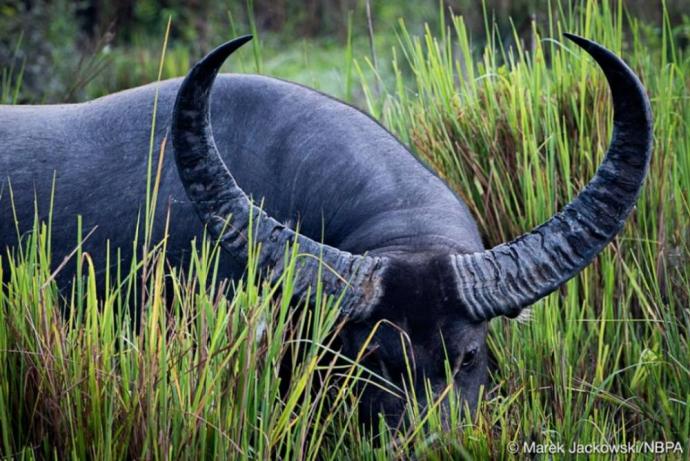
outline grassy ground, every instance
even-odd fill
[[[496,360],[489,389],[474,421],[455,420],[454,431],[442,432],[436,411],[421,417],[412,404],[413,422],[406,431],[372,440],[362,432],[352,411],[354,379],[378,379],[353,364],[338,368],[318,360],[328,351],[328,335],[338,325],[331,299],[313,310],[291,309],[283,300],[269,300],[276,289],[291,290],[290,274],[274,286],[260,281],[253,266],[234,297],[226,300],[214,280],[214,248],[200,243],[197,258],[183,271],[165,268],[162,250],[142,234],[140,244],[152,249],[146,259],[111,275],[114,287],[106,300],[96,300],[91,260],[77,251],[83,275],[70,298],[62,302],[49,276],[49,226],[41,226],[0,270],[12,278],[0,292],[0,453],[6,457],[74,459],[170,458],[291,459],[491,459],[512,458],[513,442],[523,458],[525,443],[611,446],[642,442],[678,442],[684,453],[669,453],[669,459],[687,459],[690,449],[690,153],[690,57],[674,43],[674,32],[665,21],[656,28],[628,17],[619,9],[587,1],[576,11],[551,11],[552,26],[523,47],[508,49],[487,32],[488,45],[479,60],[460,18],[453,18],[452,27],[416,38],[400,27],[400,43],[391,59],[392,79],[364,78],[365,107],[418,152],[472,207],[488,246],[502,242],[545,220],[572,197],[591,176],[604,153],[611,130],[611,105],[604,77],[587,54],[561,39],[563,30],[593,38],[620,54],[640,75],[651,96],[655,118],[655,147],[649,178],[637,206],[623,233],[578,277],[534,307],[532,320],[524,324],[502,319],[492,321],[488,344]],[[284,397],[279,392],[278,363],[299,344],[303,357]],[[134,334],[121,306],[129,286],[143,300],[142,332]],[[373,75],[362,59],[346,63],[355,74]],[[611,459],[610,454],[578,455],[582,459]],[[165,292],[163,277],[173,278],[173,292]],[[166,311],[163,296],[174,299],[171,312]],[[654,459],[658,453],[621,457]],[[134,274],[145,274],[145,284],[139,287]]]

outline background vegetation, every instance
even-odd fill
[[[249,29],[259,34],[253,48],[234,56],[228,68],[291,78],[353,102],[377,117],[438,172],[469,203],[488,246],[504,241],[548,218],[587,182],[602,157],[611,131],[611,106],[604,77],[589,57],[561,39],[564,30],[595,39],[620,54],[639,73],[650,94],[655,116],[655,145],[649,180],[625,231],[578,277],[534,307],[532,321],[522,324],[501,319],[492,321],[489,342],[494,359],[491,383],[475,420],[460,419],[457,396],[448,390],[455,409],[451,431],[442,431],[436,410],[423,415],[411,400],[412,423],[398,433],[385,433],[374,440],[360,429],[354,408],[353,380],[379,380],[354,364],[339,367],[323,362],[331,332],[338,327],[331,299],[315,310],[293,309],[270,294],[291,288],[290,274],[273,286],[261,281],[252,265],[235,296],[227,300],[215,282],[214,261],[217,250],[202,241],[190,267],[172,269],[163,264],[164,242],[149,242],[145,228],[135,244],[150,249],[146,257],[111,274],[112,287],[106,299],[96,299],[90,258],[76,249],[80,273],[73,292],[61,299],[50,275],[50,223],[36,223],[36,231],[0,265],[0,277],[9,274],[10,282],[0,289],[0,454],[12,458],[97,458],[389,459],[510,458],[510,442],[610,443],[678,441],[685,451],[669,457],[686,460],[690,450],[690,58],[687,51],[690,28],[684,2],[488,2],[480,9],[475,2],[373,2],[368,16],[365,2],[351,0],[233,4],[225,2],[10,2],[0,5],[1,98],[4,103],[79,101],[157,79],[160,66],[164,77],[184,75],[191,62],[212,46]],[[277,371],[281,358],[298,351],[302,357],[286,394],[281,394]],[[123,304],[133,294],[142,300],[142,330],[134,332]],[[168,17],[173,21],[165,59],[159,64]],[[165,290],[164,277],[172,278],[174,290]],[[166,311],[164,298],[172,299],[172,311]]]

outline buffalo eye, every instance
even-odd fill
[[[370,342],[366,347],[363,354],[362,358],[372,357],[379,358],[382,353],[381,349],[381,345]]]
[[[467,369],[474,365],[476,358],[478,354],[478,347],[472,347],[465,352],[462,359],[461,366],[462,369]]]

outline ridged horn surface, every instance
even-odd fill
[[[604,159],[592,179],[574,200],[542,225],[508,243],[502,244],[490,250],[471,254],[451,256],[459,297],[469,316],[480,322],[503,314],[513,318],[523,309],[555,290],[589,264],[623,227],[625,221],[635,204],[647,172],[652,150],[652,117],[649,100],[638,78],[622,60],[599,44],[571,34],[565,34],[568,38],[588,52],[600,66],[608,81],[614,106],[614,122],[612,139]]]
[[[304,297],[320,278],[325,293],[337,296],[342,295],[341,307],[344,314],[353,317],[366,316],[367,307],[373,305],[381,294],[380,279],[385,266],[385,259],[347,253],[299,235],[255,206],[239,186],[221,158],[214,140],[210,118],[210,96],[212,87],[218,72],[225,59],[242,45],[250,40],[252,36],[243,36],[221,45],[196,64],[190,71],[179,88],[173,112],[171,132],[178,171],[187,194],[212,237],[218,239],[223,249],[243,261],[247,260],[249,252],[248,234],[251,220],[254,240],[261,243],[258,266],[265,270],[272,270],[275,277],[283,271],[286,246],[297,242],[300,255],[293,296]]]

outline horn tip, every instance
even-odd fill
[[[575,34],[564,32],[563,36],[575,43],[582,48],[586,50],[590,49],[595,43],[585,38]]]
[[[225,43],[228,44],[236,43],[238,47],[252,40],[254,35],[250,34],[245,34],[229,41]]]
[[[250,41],[253,37],[250,33],[233,39],[219,46],[208,54],[201,62],[211,61],[215,64],[224,60],[231,54],[246,43]]]

